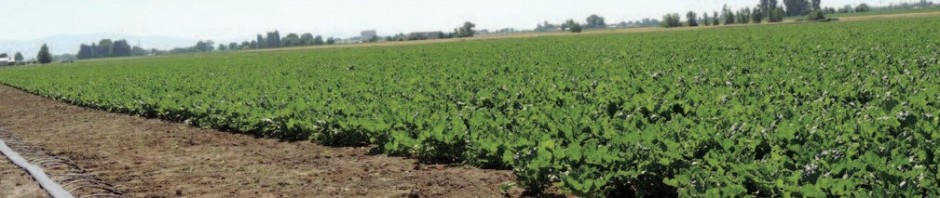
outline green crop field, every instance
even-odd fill
[[[90,107],[188,123],[192,125],[294,140],[310,140],[329,145],[376,145],[375,151],[416,158],[433,163],[453,163],[514,170],[519,186],[537,193],[553,185],[574,195],[593,196],[658,195],[709,196],[800,196],[901,197],[940,196],[940,119],[940,17],[929,17],[851,22],[790,24],[623,34],[606,34],[470,41],[418,45],[232,53],[197,54],[0,69],[0,82],[32,93]]]
[[[897,14],[908,14],[923,13],[936,12],[940,12],[940,7],[932,7],[930,8],[907,9],[885,10],[875,10],[867,12],[849,13],[839,13],[828,15],[826,16],[833,17],[845,17],[868,16],[884,15]]]

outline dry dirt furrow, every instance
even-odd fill
[[[0,156],[0,198],[44,198],[49,196],[40,186],[27,172],[14,164],[10,160],[3,156]]]
[[[25,143],[42,147],[52,154],[65,157],[107,182],[113,184],[132,197],[397,197],[402,196],[443,197],[499,197],[498,184],[514,180],[511,172],[439,165],[419,165],[413,160],[381,155],[369,155],[366,148],[340,148],[326,147],[308,142],[288,142],[191,127],[183,124],[99,111],[70,105],[33,95],[5,86],[0,86],[0,123]]]

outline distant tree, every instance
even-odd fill
[[[277,48],[281,47],[281,39],[280,35],[278,31],[273,31],[275,32],[268,32],[266,38],[267,38],[265,44],[266,44],[266,48]]]
[[[751,13],[751,21],[753,21],[755,23],[760,23],[763,21],[764,17],[764,12],[765,11],[761,10],[760,6],[755,6]]]
[[[720,25],[720,17],[719,12],[715,11],[713,11],[712,20],[712,25],[716,26]]]
[[[583,26],[579,23],[575,21],[572,19],[568,19],[563,25],[563,29],[566,29],[574,33],[578,33],[582,32],[583,28]]]
[[[806,0],[783,0],[784,4],[786,8],[785,13],[786,16],[801,16],[806,14],[811,8],[810,3]]]
[[[243,50],[252,49],[254,45],[252,42],[256,42],[257,41],[251,41],[251,42],[247,41],[243,41],[242,43],[238,45],[238,49]]]
[[[736,19],[735,16],[734,11],[733,11],[726,5],[724,5],[722,9],[722,16],[725,25],[734,24]]]
[[[703,12],[702,23],[705,26],[710,26],[711,24],[711,20],[708,15],[708,12]]]
[[[821,0],[811,0],[811,9],[817,11],[822,10],[821,5]]]
[[[305,33],[301,35],[300,38],[301,45],[314,45],[314,36],[310,33]]]
[[[214,42],[210,40],[205,40],[207,41],[198,41],[196,45],[193,47],[194,51],[199,52],[210,52],[214,50]]]
[[[91,52],[92,51],[91,46],[85,44],[81,44],[80,47],[79,51],[77,54],[77,58],[82,59],[93,58]]]
[[[206,52],[210,52],[215,50],[214,43],[214,42],[210,40],[206,40],[208,41],[205,41],[205,47],[202,49]]]
[[[260,34],[258,34],[256,40],[254,44],[255,49],[267,48],[266,41],[266,39]]]
[[[835,8],[831,7],[825,7],[827,8],[823,8],[824,15],[825,14],[835,14],[837,12]]]
[[[871,10],[870,6],[865,3],[862,3],[855,7],[855,12],[869,12]]]
[[[850,5],[846,5],[844,6],[837,11],[839,13],[850,13],[854,11],[854,8]]]
[[[113,41],[109,39],[103,39],[98,42],[96,53],[98,55],[95,57],[111,57],[111,52],[113,45]]]
[[[113,42],[112,46],[111,55],[108,57],[121,57],[130,56],[131,54],[131,49],[132,49],[126,40],[118,40]]]
[[[604,18],[598,15],[594,14],[592,14],[585,20],[587,21],[586,28],[605,28],[608,26],[607,25]]]
[[[72,59],[76,58],[79,59],[99,58],[108,57],[122,57],[135,55],[135,50],[126,40],[122,39],[120,40],[102,39],[97,43],[91,43],[91,45],[84,44],[80,44],[78,53],[71,55],[67,58]],[[148,54],[145,52],[141,53],[136,53],[143,55]],[[145,51],[147,50],[140,49],[140,51]]]
[[[815,11],[812,11],[805,16],[807,21],[821,21],[826,19],[822,11],[818,10],[813,10]]]
[[[53,57],[49,50],[49,49],[46,44],[43,44],[37,55],[37,61],[42,64],[47,64],[52,62],[53,61]]]
[[[465,22],[462,26],[455,29],[454,34],[455,37],[473,37],[475,33],[474,27],[475,29],[476,25],[468,21],[469,22]]]
[[[22,62],[24,61],[24,57],[20,52],[16,52],[14,56],[14,61],[18,63]]]
[[[281,40],[281,46],[286,47],[300,46],[301,44],[300,36],[294,33],[291,33],[289,34]]]
[[[405,35],[402,33],[398,33],[400,34],[396,34],[392,36],[388,36],[391,38],[389,38],[390,40],[388,41],[404,41],[405,39]]]
[[[783,9],[778,7],[771,11],[769,16],[768,17],[768,21],[774,23],[778,22],[782,22],[784,18],[784,11]]]
[[[737,22],[742,24],[746,24],[750,23],[751,15],[751,10],[747,7],[746,7],[739,10],[737,16]]]
[[[314,38],[313,43],[315,45],[322,45],[326,43],[325,41],[324,43],[323,37],[319,35],[318,35]]]
[[[670,13],[672,14],[668,14],[664,15],[663,20],[661,24],[664,27],[668,28],[673,27],[677,27],[681,26],[681,21],[680,17],[678,13]]]
[[[155,50],[156,49],[148,50],[144,49],[138,46],[134,46],[131,50],[131,56],[141,56],[148,55],[150,52]]]
[[[758,6],[762,12],[763,16],[769,16],[771,11],[777,8],[778,8],[778,0],[761,0],[761,1]]]
[[[276,45],[272,47],[277,48],[282,47],[281,44],[282,43],[281,40],[282,36],[281,38],[279,31],[275,30],[273,33],[273,40],[274,38],[273,44]]]
[[[233,42],[232,42],[228,45],[228,49],[231,50],[239,50],[240,48],[238,44],[239,43]]]
[[[687,25],[690,26],[695,27],[693,26],[698,26],[697,17],[695,12],[689,11],[686,15],[687,21]]]
[[[90,50],[89,55],[90,53],[90,58],[95,58],[100,56],[98,52],[98,48],[99,49],[95,43],[92,43],[91,47],[90,45]]]
[[[329,37],[326,41],[325,44],[330,45],[335,44],[336,42],[336,41],[333,37]]]
[[[228,49],[227,45],[223,44],[218,44],[217,50],[218,49],[220,51],[227,51]]]
[[[537,26],[535,30],[533,31],[540,32],[545,32],[554,31],[558,29],[560,29],[560,25],[558,25],[552,24],[547,21],[545,21],[541,24],[537,24]]]
[[[52,57],[52,61],[68,61],[75,60],[76,58],[74,55],[70,54],[62,54],[60,55],[53,55]]]

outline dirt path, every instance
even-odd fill
[[[190,127],[183,124],[110,113],[73,106],[39,97],[5,86],[0,86],[0,123],[25,143],[42,147],[54,155],[65,157],[133,197],[406,197],[418,195],[422,197],[499,197],[498,185],[514,180],[510,171],[493,170],[437,165],[421,165],[412,160],[395,157],[368,155],[367,148],[338,148],[326,147],[307,142],[287,142]],[[8,175],[6,165],[0,165],[0,176]],[[4,178],[0,190],[4,190],[8,180]]]
[[[0,155],[0,198],[44,198],[49,196],[41,188],[26,172],[26,171],[18,167],[6,158]]]

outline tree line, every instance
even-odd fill
[[[573,19],[569,19],[560,24],[552,24],[547,21],[536,25],[536,28],[532,31],[537,32],[569,31],[577,33],[582,31],[585,29],[598,29],[607,28],[611,25],[607,25],[605,17],[593,14],[584,19],[585,23],[578,22]],[[635,27],[648,26],[651,24],[654,26],[660,22],[654,19],[642,19],[644,20],[631,21],[629,22],[625,21],[614,25],[618,25],[621,27]]]
[[[721,11],[703,12],[700,18],[694,11],[690,11],[685,14],[686,21],[684,25],[689,26],[715,26],[720,25],[743,24],[768,22],[773,23],[782,22],[786,14],[786,10],[780,6],[778,0],[761,0],[754,8],[746,7],[734,10],[725,4]],[[661,27],[678,27],[683,26],[679,13],[671,13],[663,16]],[[820,0],[811,0],[817,2]]]
[[[664,15],[661,26],[665,27],[696,26],[724,25],[756,23],[768,22],[773,23],[781,22],[787,17],[806,16],[806,20],[817,20],[819,21],[828,20],[824,14],[832,14],[838,12],[848,12],[852,9],[850,5],[838,11],[834,8],[829,7],[825,8],[821,7],[821,0],[783,0],[782,6],[778,0],[761,0],[754,8],[746,7],[734,10],[726,5],[722,8],[720,12],[714,10],[711,14],[708,12],[703,12],[700,18],[694,11],[689,11],[685,16],[686,22],[683,24],[681,17],[678,13],[672,13]],[[867,4],[862,3],[853,10],[855,12],[866,12],[870,10]]]
[[[255,40],[245,41],[240,43],[236,42],[232,42],[227,44],[218,44],[217,50],[222,51],[241,50],[278,48],[287,47],[312,46],[325,45],[331,45],[336,43],[337,39],[332,37],[326,38],[320,35],[314,35],[311,33],[296,34],[298,33],[290,33],[283,37],[281,35],[279,31],[275,30],[276,31],[268,32],[263,35],[258,33]],[[212,51],[211,49],[202,51]]]
[[[119,40],[103,39],[96,43],[85,44],[81,44],[77,57],[80,59],[133,56],[186,53],[241,50],[262,49],[307,46],[331,45],[336,44],[340,39],[332,37],[326,38],[320,35],[314,35],[310,33],[296,34],[298,33],[290,33],[282,37],[280,32],[276,30],[263,34],[257,34],[256,39],[248,41],[216,44],[213,40],[199,40],[194,46],[176,48],[169,50],[158,50],[156,49],[146,50],[137,46],[131,47],[126,40]],[[442,36],[439,38],[449,38],[472,37],[477,33],[474,29],[476,25],[470,22],[466,22],[461,26],[455,28],[454,32]],[[405,38],[404,34],[399,34],[400,40],[410,40]],[[366,42],[376,42],[379,38],[378,36],[371,41],[363,41]],[[393,41],[391,37],[384,37],[389,41]]]
[[[13,58],[13,62],[8,62],[7,65],[14,65],[37,64],[35,63],[43,64],[47,64],[52,62],[54,58],[46,44],[43,44],[40,48],[35,59],[27,61],[21,52],[16,52]],[[0,59],[6,59],[10,56],[6,53],[0,53]],[[0,65],[1,67],[6,65]]]
[[[136,56],[149,54],[149,51],[139,47],[140,46],[132,46],[124,39],[119,40],[101,39],[98,43],[81,44],[78,52],[75,56],[79,59],[101,58],[114,57],[119,57]]]
[[[13,58],[13,62],[10,62],[6,64],[12,65],[16,64],[20,64],[24,63],[24,57],[20,52],[16,52]],[[0,59],[6,59],[10,57],[9,54],[5,53],[0,53]],[[4,66],[5,65],[0,65],[0,66]]]
[[[280,32],[276,30],[265,34],[257,34],[256,39],[248,41],[225,43],[216,44],[213,40],[200,40],[195,45],[188,47],[175,48],[168,51],[155,51],[155,54],[171,53],[169,54],[181,53],[206,52],[219,51],[228,51],[277,48],[288,47],[327,45],[335,44],[337,39],[332,37],[324,39],[324,37],[319,35],[314,36],[312,33],[305,33],[301,34],[291,33],[281,38]]]

